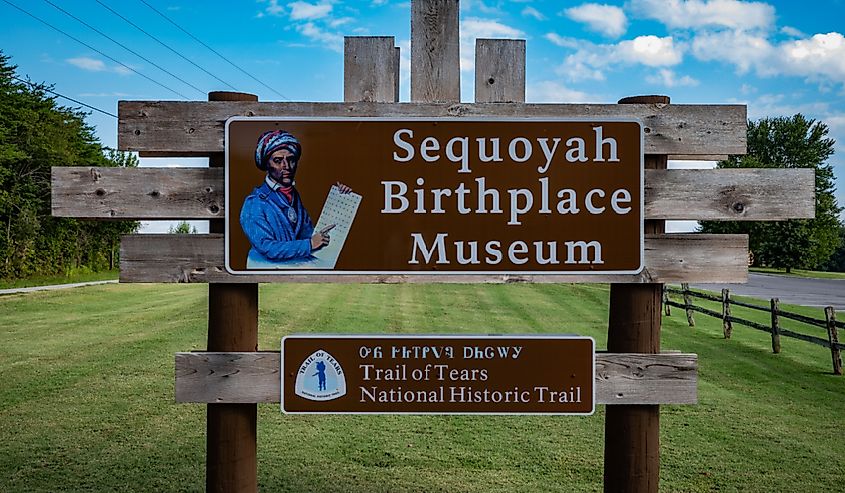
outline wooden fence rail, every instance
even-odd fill
[[[831,352],[833,371],[834,375],[842,375],[841,349],[845,349],[845,344],[839,342],[837,328],[845,328],[845,322],[836,320],[836,313],[833,307],[825,307],[825,320],[810,317],[782,310],[776,297],[771,299],[769,307],[754,304],[731,299],[729,289],[723,289],[720,296],[690,290],[688,284],[682,283],[680,289],[665,286],[664,301],[667,315],[671,314],[669,307],[684,308],[690,327],[695,326],[693,312],[698,312],[722,320],[725,338],[730,339],[732,332],[733,322],[772,334],[772,352],[776,354],[781,352],[780,336],[801,340],[829,348]],[[771,313],[771,324],[767,325],[732,315],[730,309],[731,305]],[[827,330],[827,338],[804,334],[783,328],[780,323],[781,317]],[[723,307],[721,312],[693,304],[692,297],[720,303]],[[669,293],[683,296],[684,303],[672,301],[669,297]]]

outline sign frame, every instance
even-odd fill
[[[634,118],[568,118],[494,117],[487,118],[475,117],[344,117],[329,117],[239,116],[232,116],[225,121],[224,142],[225,157],[224,172],[224,193],[225,197],[224,218],[224,266],[227,272],[236,275],[268,275],[279,276],[282,283],[285,276],[298,275],[322,275],[335,276],[358,275],[421,275],[425,276],[454,275],[481,276],[490,275],[572,276],[623,275],[635,275],[641,273],[645,267],[644,251],[645,227],[645,158],[644,125],[641,120]],[[447,270],[390,270],[386,271],[366,270],[353,270],[315,269],[235,270],[230,265],[230,219],[231,209],[229,188],[230,180],[230,124],[239,121],[254,122],[258,121],[277,122],[281,121],[326,122],[382,121],[411,122],[508,122],[591,123],[636,123],[639,128],[639,216],[639,264],[636,269],[628,270],[495,270],[491,271]]]
[[[280,345],[280,409],[282,414],[305,415],[455,415],[471,416],[480,415],[505,416],[591,416],[595,414],[597,402],[596,395],[597,387],[595,383],[596,371],[596,343],[593,337],[574,334],[421,334],[344,334],[304,333],[302,334],[290,334],[282,337]],[[591,355],[592,391],[590,398],[592,405],[589,413],[559,412],[456,412],[422,411],[418,412],[408,411],[289,411],[285,409],[285,354],[284,343],[288,338],[307,339],[376,339],[380,340],[425,339],[439,340],[460,339],[476,339],[493,343],[497,340],[520,339],[589,340],[592,347]]]

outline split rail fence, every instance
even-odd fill
[[[839,342],[838,333],[839,328],[845,329],[845,322],[836,320],[836,310],[829,306],[824,308],[825,319],[818,319],[780,309],[779,298],[771,298],[769,307],[741,301],[731,298],[729,289],[722,289],[720,296],[704,292],[691,291],[687,283],[681,283],[681,289],[665,286],[664,291],[665,315],[671,315],[670,307],[684,308],[689,326],[695,327],[693,312],[697,312],[722,320],[724,338],[731,339],[734,323],[742,325],[771,334],[772,348],[773,353],[777,354],[781,352],[781,336],[796,339],[829,348],[831,352],[833,374],[843,375],[841,355],[841,350],[845,349],[845,343]],[[784,328],[781,324],[781,317],[826,330],[827,338],[809,335]],[[731,306],[737,306],[753,310],[769,313],[771,322],[767,325],[732,315]],[[693,298],[719,303],[721,307],[721,312],[693,304]],[[669,293],[679,295],[684,299],[682,303],[669,299]]]

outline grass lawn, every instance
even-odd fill
[[[781,269],[762,267],[753,267],[748,269],[752,272],[785,275],[797,277],[829,279],[845,279],[845,272],[833,272],[813,271],[797,269],[793,269],[790,273],[786,273],[785,269]]]
[[[0,491],[202,491],[204,487],[205,406],[173,403],[173,353],[205,347],[207,300],[206,285],[110,285],[0,297],[0,481]],[[783,353],[771,355],[769,334],[735,326],[732,340],[722,339],[721,321],[696,314],[697,327],[689,329],[682,310],[673,309],[673,316],[664,318],[662,347],[700,354],[699,405],[661,407],[661,490],[684,492],[843,491],[845,436],[839,425],[845,405],[845,378],[831,375],[828,349],[783,337]],[[442,491],[602,491],[604,405],[591,417],[389,416],[283,416],[276,405],[259,405],[259,488],[265,491],[391,492]],[[581,285],[275,285],[260,288],[260,348],[276,350],[282,335],[301,332],[474,333],[578,333],[595,337],[598,349],[606,346],[607,286]]]
[[[35,276],[23,279],[7,280],[0,279],[0,289],[8,289],[47,285],[51,285],[77,283],[106,280],[116,280],[119,276],[119,269],[94,272],[90,271],[73,273],[67,275]]]

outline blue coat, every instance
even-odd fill
[[[266,181],[252,191],[246,198],[240,213],[241,226],[251,245],[248,258],[250,262],[267,263],[282,262],[295,259],[304,260],[311,258],[311,245],[310,240],[314,230],[309,214],[303,205],[297,190],[293,188],[292,205],[284,195],[272,189]],[[294,216],[289,210],[295,211],[295,220],[291,220]]]

